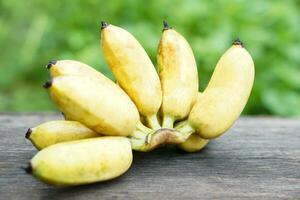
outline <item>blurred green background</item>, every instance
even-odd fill
[[[156,64],[156,51],[161,33],[163,20],[167,20],[171,26],[186,37],[193,49],[198,64],[201,90],[205,87],[219,58],[230,45],[234,38],[240,37],[253,57],[256,65],[256,78],[254,88],[244,114],[268,114],[283,116],[300,116],[300,1],[260,0],[249,1],[197,0],[144,1],[140,0],[117,1],[73,0],[49,1],[27,0],[0,0],[0,43],[1,47],[0,60],[0,111],[42,111],[55,110],[55,106],[51,102],[46,92],[41,86],[48,77],[48,73],[44,66],[50,59],[73,59],[82,61],[96,68],[111,78],[113,78],[104,61],[99,45],[99,27],[101,19],[122,27],[133,34],[139,40],[151,57],[152,61]]]

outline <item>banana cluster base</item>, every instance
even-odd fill
[[[25,173],[21,168],[38,151],[23,137],[28,127],[32,127],[47,121],[61,119],[61,115],[51,114],[0,114],[0,199],[70,199],[74,200],[95,199],[176,199],[300,199],[300,119],[290,119],[246,117],[242,117],[228,133],[218,139],[211,141],[205,149],[197,153],[185,153],[173,147],[157,149],[148,154],[135,152],[133,164],[129,171],[122,176],[111,181],[71,188],[59,188],[43,184],[33,177]]]

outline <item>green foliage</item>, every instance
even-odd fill
[[[44,66],[50,59],[72,59],[79,60],[93,66],[111,78],[112,76],[105,63],[99,45],[99,28],[101,19],[122,27],[123,27],[135,35],[149,54],[153,62],[156,63],[156,51],[162,28],[162,20],[166,19],[170,25],[186,37],[193,49],[199,69],[200,87],[203,91],[218,59],[229,46],[234,38],[240,37],[253,57],[256,65],[256,79],[252,94],[244,113],[249,114],[271,114],[285,116],[300,116],[300,6],[299,1],[259,0],[247,1],[237,0],[233,1],[189,0],[182,1],[176,0],[169,1],[165,0],[150,1],[132,0],[125,1],[63,0],[44,1],[32,0],[23,1],[15,0],[1,0],[0,5],[0,42],[1,46],[0,63],[0,111],[42,111],[55,109],[41,86],[49,76]]]

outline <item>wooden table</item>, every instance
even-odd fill
[[[180,151],[173,147],[159,149],[149,153],[134,153],[134,162],[129,171],[124,175],[114,180],[95,184],[70,188],[58,188],[44,184],[24,172],[21,168],[37,151],[24,137],[27,128],[37,125],[42,122],[62,118],[56,114],[8,114],[2,113],[0,117],[0,199],[31,199],[88,199],[153,199],[235,199],[300,199],[300,119],[290,119],[255,117],[242,117],[227,134],[213,141],[201,152],[189,154]]]

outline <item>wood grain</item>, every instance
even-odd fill
[[[27,174],[21,169],[36,152],[33,146],[24,137],[27,128],[37,125],[42,122],[62,118],[56,114],[9,114],[1,113],[0,118],[0,199],[122,199],[223,199],[300,199],[300,119],[283,119],[279,118],[247,117],[241,118],[227,134],[213,141],[201,152],[188,154],[171,147],[156,150],[150,153],[135,153],[133,166],[126,174],[112,181],[70,188],[58,188],[44,184]]]

